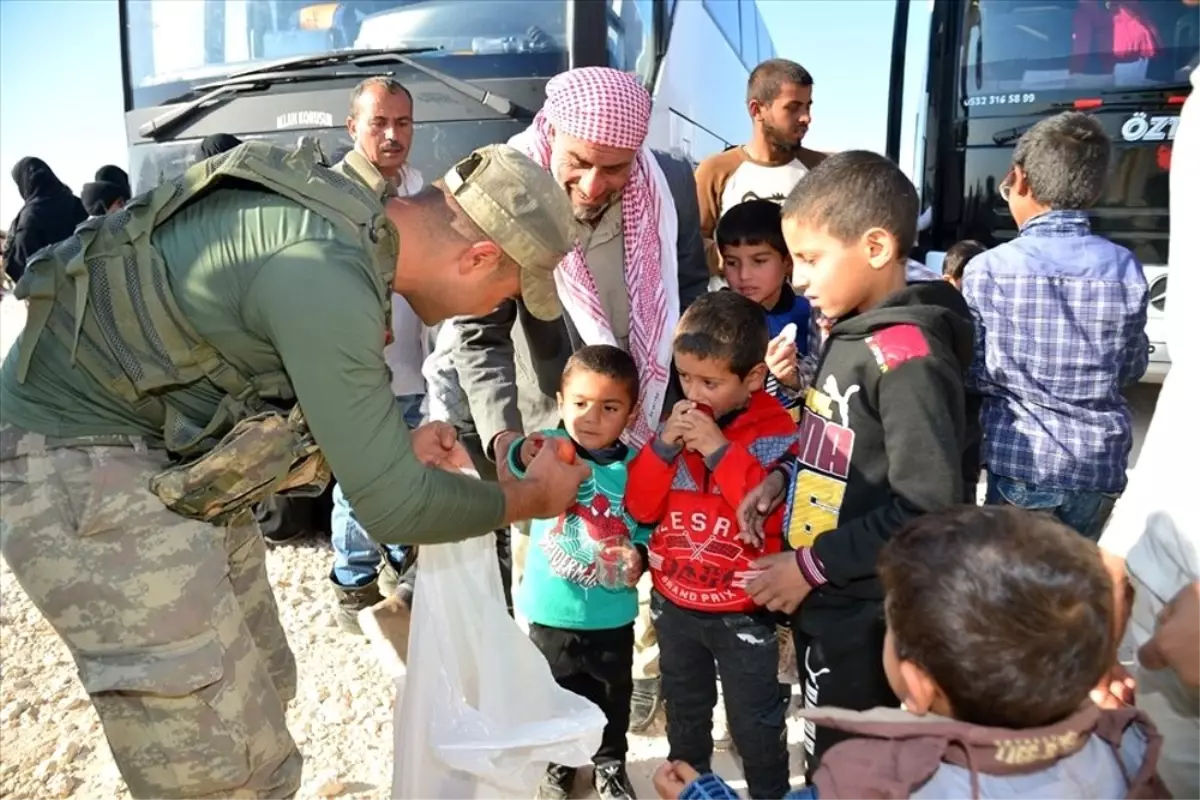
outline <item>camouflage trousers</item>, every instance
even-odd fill
[[[100,438],[56,440],[4,424],[0,428],[0,551],[25,591],[67,645],[76,662],[80,679],[96,708],[115,759],[132,795],[138,798],[276,798],[292,796],[300,786],[302,757],[286,726],[285,705],[296,692],[296,668],[266,573],[265,545],[255,523],[219,527],[182,518],[168,511],[146,487],[150,476],[166,466],[165,454],[135,439]]]

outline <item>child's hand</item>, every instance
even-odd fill
[[[601,544],[596,555],[597,579],[602,587],[615,590],[635,587],[644,570],[643,558],[636,547],[627,539],[615,539]]]
[[[769,371],[782,384],[792,389],[800,389],[800,379],[798,350],[794,342],[786,333],[782,333],[769,343],[765,361]]]
[[[691,420],[687,419],[687,412],[694,408],[695,404],[685,399],[679,401],[675,404],[660,436],[664,444],[674,447],[681,446],[684,432],[691,427]]]
[[[699,773],[687,763],[682,761],[666,762],[657,769],[653,777],[653,784],[660,797],[664,800],[676,800],[687,786],[699,777]]]
[[[755,603],[771,611],[780,611],[792,615],[813,589],[804,578],[797,560],[797,554],[791,551],[759,557],[751,566],[750,570],[735,577],[735,584],[743,586]]]
[[[714,419],[702,412],[693,410],[687,413],[687,421],[688,427],[683,431],[682,440],[687,448],[707,457],[726,445],[728,441],[724,436]]]
[[[537,454],[545,444],[547,438],[544,434],[538,433],[533,433],[523,439],[518,455],[519,464],[523,469],[527,469]]]
[[[767,518],[779,507],[786,495],[786,476],[778,470],[772,470],[763,482],[749,491],[737,509],[737,516],[740,528],[735,538],[744,544],[755,549],[761,548],[765,538],[764,524]]]

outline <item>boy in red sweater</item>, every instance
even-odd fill
[[[795,452],[796,425],[781,404],[764,390],[768,330],[763,310],[755,302],[730,291],[699,297],[681,319],[674,338],[674,360],[686,399],[678,403],[656,438],[630,462],[625,507],[636,521],[657,526],[650,539],[649,560],[654,587],[650,610],[658,635],[670,761],[684,760],[701,772],[711,771],[713,709],[717,701],[717,672],[719,668],[731,736],[742,760],[751,797],[780,798],[790,789],[785,723],[787,696],[777,679],[778,643],[774,616],[755,604],[735,578],[760,556],[782,550],[782,518],[770,520],[761,548],[751,548],[737,539],[736,509],[748,490],[756,486],[785,454]]]

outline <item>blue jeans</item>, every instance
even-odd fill
[[[391,567],[400,571],[408,555],[409,547],[405,545],[379,545],[372,540],[367,532],[358,521],[340,486],[336,485],[333,491],[333,510],[331,516],[331,542],[334,553],[334,562],[331,579],[342,587],[355,588],[364,586],[376,579],[382,560],[386,556]],[[412,429],[421,423],[421,403],[424,395],[404,395],[396,398],[406,423]]]
[[[1009,505],[1033,511],[1042,511],[1050,514],[1091,541],[1097,542],[1120,494],[1093,491],[1069,490],[1042,487],[1023,481],[989,473],[985,503],[989,505]]]

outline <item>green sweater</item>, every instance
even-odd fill
[[[651,529],[637,525],[624,508],[628,464],[635,452],[627,449],[616,458],[599,460],[580,448],[576,449],[591,469],[591,476],[581,484],[575,506],[556,519],[533,520],[522,582],[516,596],[517,607],[530,622],[546,626],[574,630],[601,630],[619,628],[633,623],[638,611],[637,588],[608,589],[597,584],[596,559],[603,539],[627,538],[640,547],[644,556]],[[524,439],[517,439],[509,450],[509,466],[519,478],[525,474],[517,456]],[[564,430],[542,431],[547,437],[566,437]]]
[[[233,365],[249,376],[285,369],[313,433],[362,524],[376,540],[390,544],[453,541],[502,527],[505,500],[497,485],[422,466],[412,453],[410,436],[395,403],[383,354],[386,321],[377,296],[356,263],[369,258],[360,245],[320,216],[287,199],[265,191],[221,189],[180,211],[153,234],[153,243],[165,261],[176,300],[193,327]],[[23,385],[16,380],[17,357],[9,355],[0,371],[0,420],[43,435],[66,438],[112,434],[139,435],[161,440],[161,434],[130,405],[106,391],[85,372],[71,365],[70,352],[47,332],[38,339]],[[209,420],[223,394],[206,380],[171,391],[163,399],[197,420]]]

